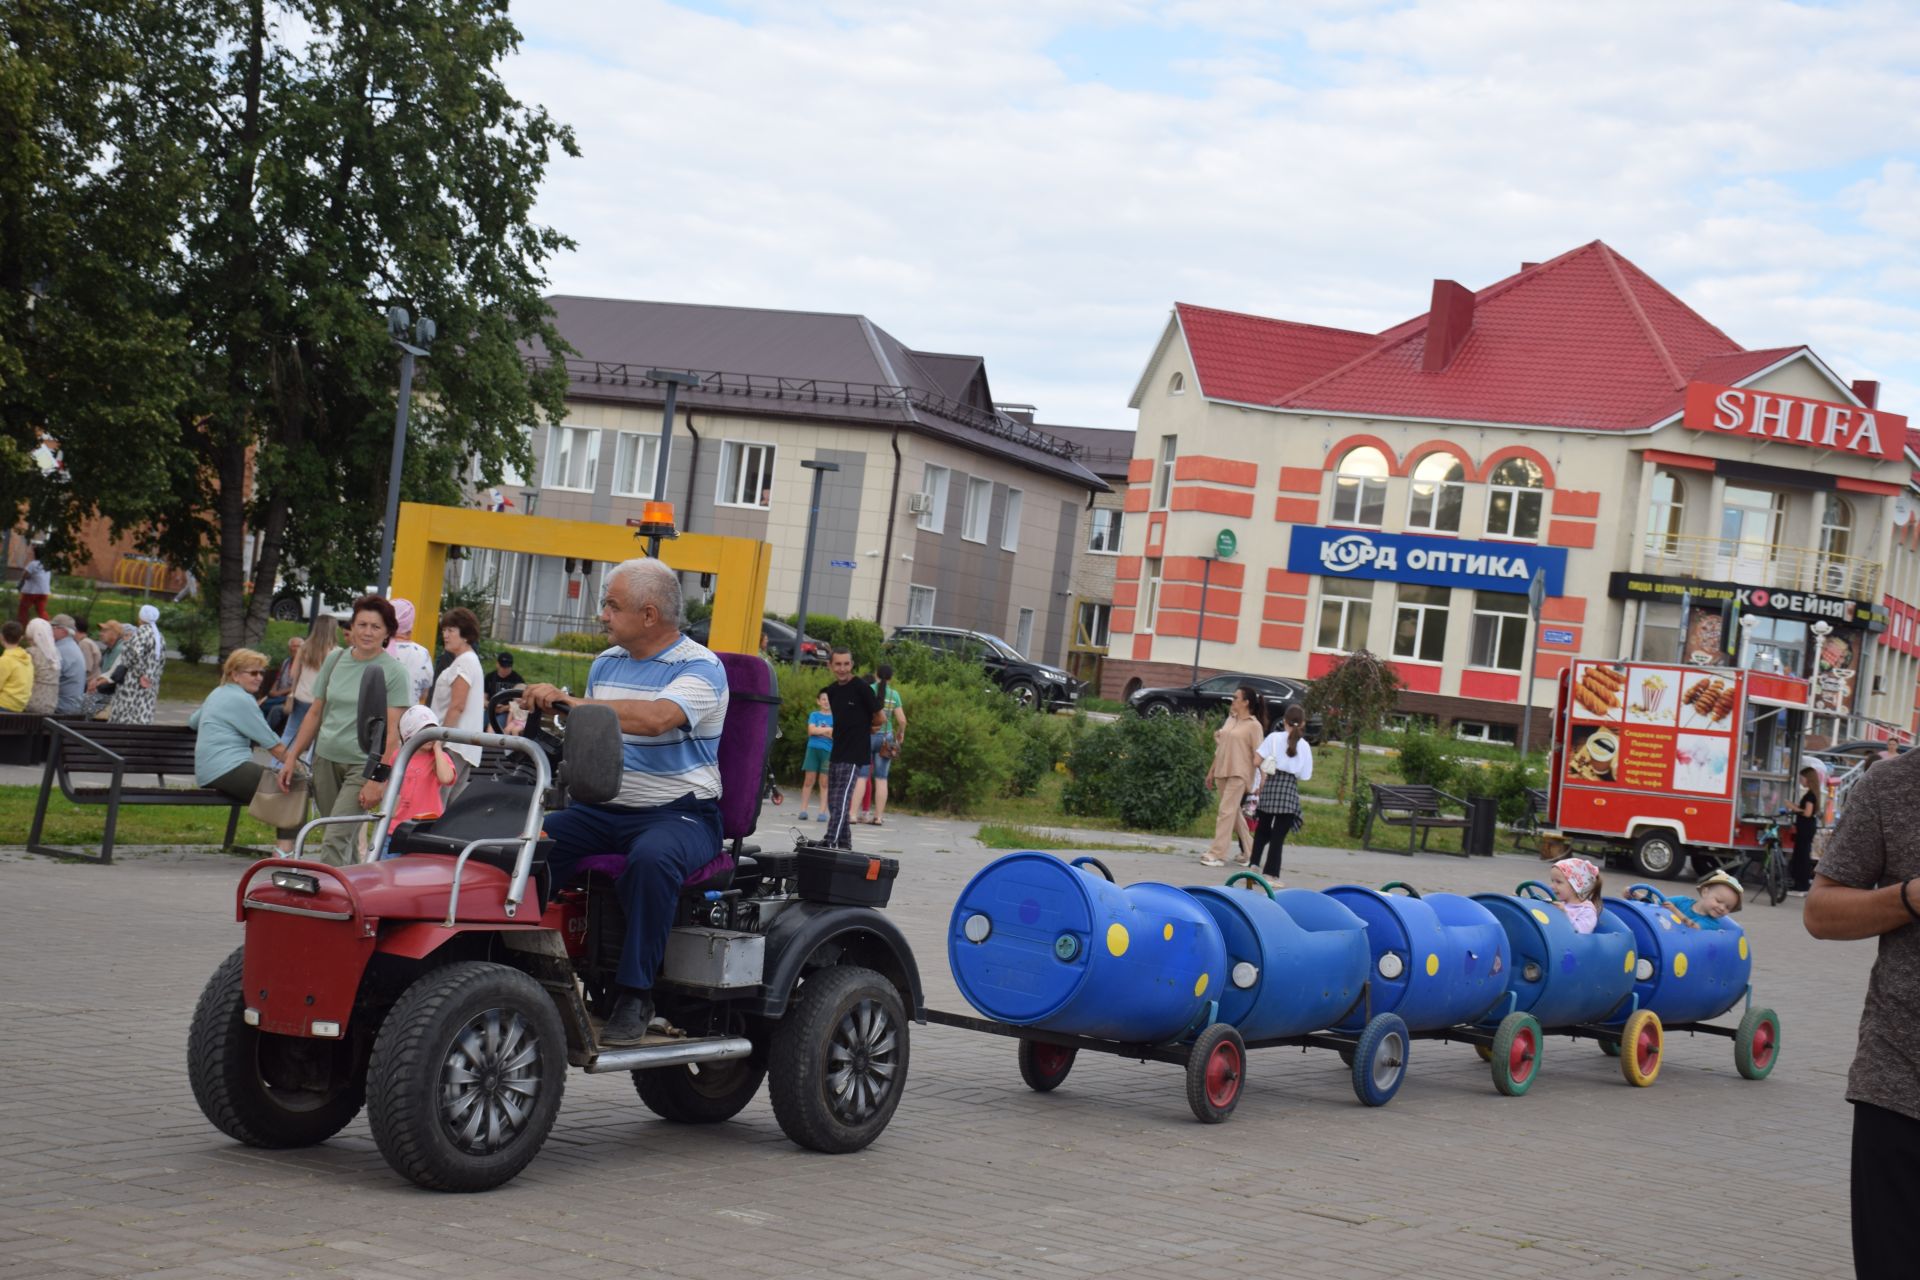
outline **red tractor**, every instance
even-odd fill
[[[792,852],[763,853],[744,843],[755,827],[779,702],[771,669],[763,658],[722,653],[731,691],[720,750],[725,843],[684,888],[654,1000],[670,1027],[633,1047],[602,1047],[595,1028],[608,1007],[626,922],[611,882],[625,858],[588,859],[584,885],[548,884],[541,813],[564,802],[605,802],[618,791],[622,746],[610,708],[576,706],[561,729],[533,724],[522,737],[428,729],[401,745],[383,809],[388,812],[410,753],[435,738],[503,749],[514,766],[474,780],[436,821],[375,826],[375,860],[339,868],[300,858],[306,835],[331,818],[308,823],[292,856],[253,863],[236,889],[245,942],[213,973],[194,1014],[187,1059],[195,1097],[214,1126],[246,1145],[285,1149],[325,1142],[365,1108],[379,1149],[396,1172],[428,1189],[487,1190],[509,1181],[536,1156],[557,1115],[569,1066],[591,1073],[630,1071],[641,1102],[666,1121],[719,1123],[741,1111],[766,1080],[777,1122],[796,1144],[825,1153],[861,1150],[886,1128],[903,1092],[909,1061],[908,1021],[924,1014],[920,978],[907,941],[884,913],[893,864],[801,846]],[[361,696],[361,747],[377,754],[386,710],[376,677]]]

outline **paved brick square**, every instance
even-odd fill
[[[101,869],[0,852],[0,974],[0,1279],[76,1277],[628,1277],[1326,1275],[1464,1280],[1516,1276],[1848,1276],[1846,1185],[1850,1111],[1841,1096],[1873,945],[1817,943],[1802,931],[1799,900],[1742,913],[1755,947],[1757,995],[1783,1019],[1783,1060],[1767,1082],[1741,1081],[1727,1039],[1672,1036],[1659,1082],[1636,1091],[1589,1041],[1548,1040],[1541,1079],[1525,1098],[1501,1099],[1471,1048],[1418,1041],[1399,1097],[1384,1109],[1360,1107],[1336,1056],[1274,1049],[1250,1056],[1248,1091],[1228,1124],[1202,1127],[1191,1118],[1177,1068],[1084,1054],[1057,1093],[1034,1095],[1019,1081],[1013,1041],[940,1027],[915,1027],[908,1091],[891,1128],[867,1152],[830,1158],[797,1149],[780,1134],[763,1093],[736,1121],[710,1128],[677,1128],[647,1113],[625,1077],[571,1075],[557,1125],[543,1153],[514,1184],[477,1197],[422,1193],[387,1170],[361,1117],[331,1143],[299,1152],[259,1152],[230,1143],[198,1114],[183,1071],[188,1018],[203,982],[240,938],[231,915],[238,860],[154,850]],[[944,960],[946,916],[965,878],[994,857],[971,838],[977,824],[901,817],[855,840],[904,860],[891,912],[913,940],[932,1005],[965,1013]],[[1288,883],[1308,887],[1403,878],[1434,890],[1509,890],[1538,863],[1301,849],[1288,854]],[[1190,841],[1176,854],[1102,852],[1119,880],[1217,881]]]

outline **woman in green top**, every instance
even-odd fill
[[[257,651],[244,648],[233,650],[222,667],[223,679],[191,717],[188,725],[195,730],[195,784],[220,791],[243,803],[250,803],[266,770],[253,756],[254,747],[266,747],[277,761],[284,761],[285,751],[254,700],[266,676],[266,657]],[[291,852],[298,826],[277,830],[276,845],[282,853]]]
[[[286,756],[280,777],[283,789],[290,789],[295,763],[312,744],[312,776],[318,811],[327,817],[369,813],[383,793],[383,784],[366,779],[365,754],[358,746],[356,721],[361,679],[370,666],[380,671],[386,683],[387,715],[384,762],[390,765],[399,747],[399,717],[413,703],[410,679],[404,668],[383,649],[398,628],[393,606],[383,596],[367,595],[355,600],[346,633],[349,647],[330,654],[315,681],[313,699]],[[352,860],[353,824],[330,824],[319,857],[332,865],[343,865]]]

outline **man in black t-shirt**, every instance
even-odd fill
[[[501,732],[502,726],[493,703],[494,696],[500,689],[520,686],[523,682],[513,665],[513,654],[502,651],[497,657],[495,670],[487,673],[483,677],[485,704],[484,717],[486,730],[490,732]]]
[[[829,667],[835,681],[825,688],[834,722],[833,745],[829,763],[826,834],[823,843],[838,848],[851,850],[849,812],[852,791],[857,770],[871,762],[870,740],[874,719],[884,704],[871,685],[853,679],[854,663],[849,649],[837,646],[831,651]]]

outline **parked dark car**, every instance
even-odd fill
[[[1269,717],[1277,726],[1279,715],[1288,703],[1306,703],[1307,689],[1304,684],[1274,677],[1242,674],[1222,674],[1191,685],[1171,687],[1148,687],[1139,689],[1128,698],[1128,705],[1142,716],[1178,714],[1206,715],[1227,712],[1238,688],[1244,684],[1257,690],[1266,702]],[[1319,746],[1324,738],[1324,726],[1320,716],[1309,716],[1305,735],[1310,745]]]
[[[1076,705],[1086,685],[1060,668],[1026,659],[1004,640],[989,633],[956,628],[911,625],[895,628],[889,644],[905,640],[923,644],[939,653],[974,658],[982,664],[990,678],[1024,707],[1056,710]]]
[[[797,628],[771,616],[762,619],[762,633],[766,643],[765,653],[773,660],[791,662]],[[823,666],[827,664],[829,653],[827,643],[810,636],[806,639],[800,665]],[[688,626],[686,634],[700,644],[707,645],[710,632],[710,619],[704,619]]]

